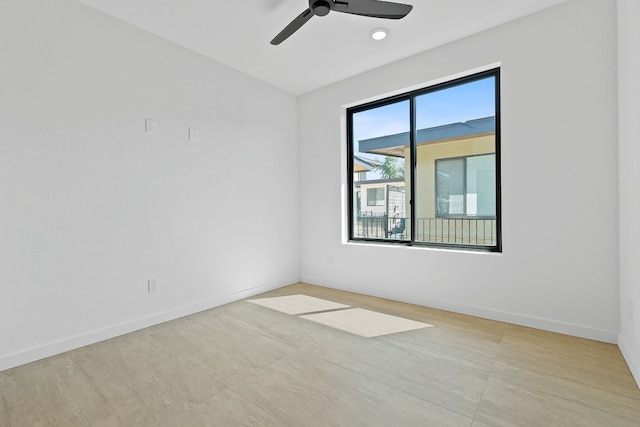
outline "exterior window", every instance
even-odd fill
[[[495,219],[496,194],[495,187],[495,154],[488,154],[479,156],[436,160],[436,217],[482,217]]]
[[[353,241],[384,241],[400,244],[463,248],[496,251],[501,251],[500,198],[500,147],[499,68],[391,98],[348,109],[348,142],[350,189],[349,239]]]
[[[384,206],[385,200],[384,188],[379,187],[377,188],[371,188],[367,189],[367,206]]]

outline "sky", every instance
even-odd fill
[[[495,115],[495,77],[491,77],[425,94],[416,98],[416,124],[418,129],[422,129],[446,124],[466,121]],[[384,106],[372,109],[355,114],[353,119],[354,143],[354,152],[357,152],[359,140],[405,132],[410,130],[410,105],[408,100]],[[380,157],[365,153],[363,156],[370,159],[380,159]]]

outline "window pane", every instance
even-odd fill
[[[367,206],[385,206],[385,194],[384,187],[375,187],[373,188],[367,188]]]
[[[466,178],[467,180],[467,216],[473,216],[496,218],[496,188],[495,165],[495,154],[472,157],[467,158]]]
[[[447,160],[440,160],[436,161],[436,208],[438,217],[464,214],[464,159],[449,159]]]
[[[409,201],[406,178],[410,172],[405,168],[410,164],[404,161],[409,152],[410,103],[406,100],[354,113],[352,119],[353,185],[352,238],[361,238],[404,240],[408,238],[407,221]]]
[[[429,92],[415,97],[416,119],[416,242],[422,242],[480,246],[496,246],[496,161],[495,76],[483,78]]]

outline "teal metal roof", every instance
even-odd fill
[[[481,134],[491,133],[495,132],[495,116],[488,117],[470,120],[465,122],[460,122],[443,125],[430,128],[421,129],[417,131],[417,143],[420,144],[443,140],[461,138]],[[394,148],[404,147],[409,145],[409,132],[405,132],[397,134],[367,139],[358,141],[359,146],[358,151],[362,153],[388,154]]]

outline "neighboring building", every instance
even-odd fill
[[[385,238],[390,237],[391,233],[399,235],[405,231],[405,209],[406,203],[404,178],[384,179],[369,179],[367,173],[380,166],[379,162],[354,155],[354,217],[359,219],[357,226],[364,236]]]
[[[405,203],[404,178],[384,179],[369,179],[367,173],[372,171],[382,164],[373,160],[363,158],[358,156],[354,156],[354,175],[355,197],[354,209],[357,215],[364,216],[381,216],[389,214],[391,216],[405,216]]]
[[[416,173],[418,197],[416,207],[417,240],[446,242],[464,240],[481,245],[496,239],[496,197],[495,116],[477,119],[418,130],[417,135]],[[396,134],[359,141],[359,152],[392,157],[405,158],[409,156],[409,133]],[[378,202],[381,193],[373,193],[380,190],[372,190],[362,202],[361,212],[372,207],[370,197],[376,197],[376,202],[381,204],[380,209],[369,209],[373,212],[383,211],[392,216],[387,200]],[[396,212],[404,211],[400,217],[405,218],[410,211],[409,197],[405,197],[403,210],[396,208]],[[410,162],[404,162],[407,183],[411,177]],[[367,182],[367,189],[390,185],[385,183]],[[360,188],[364,199],[364,182],[356,182],[355,186]],[[403,188],[405,182],[404,178],[400,180]]]
[[[405,208],[406,204],[405,191],[405,183],[404,178],[396,178],[394,179],[385,179],[355,182],[355,187],[360,193],[360,205],[357,211],[363,216],[379,216],[388,214],[390,216],[405,217]]]
[[[367,180],[367,172],[371,171],[381,164],[378,162],[358,156],[354,156],[354,182]]]

